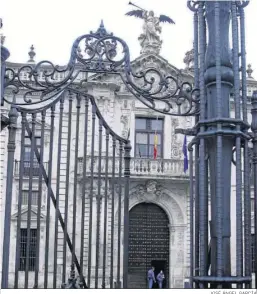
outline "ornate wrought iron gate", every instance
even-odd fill
[[[169,226],[169,221],[165,212],[157,205],[149,203],[141,203],[132,208],[129,214],[129,252],[128,285],[129,288],[147,288],[147,271],[153,266],[155,266],[156,274],[158,274],[160,270],[163,270],[165,275],[165,283],[167,288],[169,281]]]
[[[128,195],[128,181],[124,182],[124,154],[127,168],[129,167],[130,142],[118,136],[112,131],[100,113],[94,99],[91,95],[83,95],[69,91],[64,91],[45,107],[31,110],[22,108],[12,108],[9,116],[18,116],[17,129],[12,131],[16,135],[18,144],[14,158],[19,159],[15,161],[14,177],[10,186],[6,190],[13,195],[13,207],[16,211],[15,215],[11,215],[10,243],[6,255],[15,255],[15,264],[10,266],[8,277],[10,288],[13,283],[15,288],[24,287],[56,288],[67,281],[67,269],[72,266],[72,275],[76,272],[79,276],[77,286],[90,287],[113,287],[115,281],[122,281],[121,242],[121,227],[123,227],[121,204]],[[68,286],[75,285],[77,279],[71,279]],[[118,209],[118,220],[116,223],[114,212]],[[15,146],[14,136],[12,147],[9,139],[9,150]],[[130,170],[126,169],[127,177]],[[117,240],[113,237],[116,232]],[[11,191],[10,187],[16,187]]]
[[[80,37],[74,42],[69,63],[64,67],[54,66],[51,62],[43,61],[35,65],[25,65],[16,71],[11,68],[5,69],[5,95],[3,100],[11,106],[9,114],[8,161],[6,187],[5,220],[3,247],[3,258],[2,287],[45,287],[72,287],[121,287],[128,288],[128,207],[130,160],[130,143],[113,132],[102,116],[88,87],[88,73],[100,73],[118,74],[130,92],[144,104],[157,111],[177,115],[194,115],[197,98],[190,84],[186,83],[179,84],[178,80],[171,76],[165,76],[154,68],[148,68],[140,73],[134,73],[131,67],[128,46],[124,41],[107,33],[102,22],[96,33],[91,33]],[[10,255],[15,255],[15,263],[10,263]],[[71,274],[66,285],[68,271],[71,266]],[[180,100],[185,102],[182,110]],[[158,109],[154,102],[158,100]],[[13,216],[12,210],[16,211]]]
[[[26,65],[15,71],[5,66],[10,52],[1,45],[1,81],[4,86],[1,90],[1,106],[5,100],[11,107],[8,118],[2,120],[8,128],[7,162],[2,271],[2,288],[39,286],[48,287],[59,287],[58,283],[66,280],[68,264],[72,267],[68,287],[79,287],[75,278],[74,265],[79,275],[81,287],[105,285],[109,276],[111,288],[115,278],[118,288],[123,274],[123,288],[128,288],[128,231],[129,215],[128,211],[130,144],[112,131],[102,117],[88,88],[88,73],[100,74],[105,73],[118,75],[131,94],[148,107],[158,112],[175,116],[195,116],[195,127],[181,132],[194,137],[189,145],[190,185],[190,286],[204,288],[236,285],[247,288],[251,286],[250,238],[251,223],[250,218],[249,161],[248,142],[253,143],[254,211],[257,221],[257,93],[252,96],[252,116],[251,133],[247,118],[247,95],[245,47],[244,8],[250,1],[188,1],[188,6],[194,13],[194,87],[186,82],[181,82],[182,76],[173,77],[153,68],[146,68],[134,73],[130,61],[129,48],[123,40],[107,33],[102,23],[97,32],[84,35],[75,40],[67,67],[54,66],[50,61],[42,61],[35,65]],[[230,176],[232,153],[236,146],[236,235],[237,239],[236,258],[236,276],[231,275],[230,256],[225,253],[230,250]],[[211,193],[211,276],[209,275],[208,248],[209,235],[208,194]],[[232,56],[229,45],[229,26],[232,22],[232,37],[233,45]],[[121,260],[121,230],[122,222],[124,226],[123,245],[123,267]],[[15,184],[14,164],[17,178],[18,200],[15,204]],[[235,115],[230,118],[230,104],[232,98],[235,108]],[[21,150],[16,150],[16,137],[20,138]],[[118,211],[118,221],[114,221],[115,203]],[[110,218],[112,231],[107,232],[106,225]],[[11,254],[15,255],[15,265],[9,262]],[[124,200],[124,216],[121,212],[122,196]],[[17,240],[15,251],[11,245],[13,239]],[[40,240],[41,234],[45,235],[44,245]],[[20,247],[20,238],[27,246]],[[257,261],[255,260],[255,276],[257,276]],[[115,162],[116,155],[119,161],[117,168]],[[16,204],[16,214],[11,214]],[[21,203],[27,203],[25,211]],[[103,240],[99,235],[103,229]],[[40,260],[44,260],[44,270]],[[80,115],[83,110],[85,119]],[[21,157],[15,163],[16,156]],[[240,22],[240,39],[238,28]],[[83,164],[79,170],[80,160]],[[19,271],[23,266],[25,272]],[[38,194],[35,200],[35,190]],[[242,196],[242,182],[244,187]],[[242,164],[244,168],[242,177]],[[255,233],[257,225],[255,220]]]

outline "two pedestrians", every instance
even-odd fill
[[[148,277],[148,288],[151,289],[153,288],[154,283],[156,283],[156,281],[154,272],[155,268],[153,266],[152,268],[148,270],[147,279]],[[157,276],[157,279],[160,290],[163,286],[163,281],[165,278],[163,271],[161,270]]]

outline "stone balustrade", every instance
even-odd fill
[[[32,164],[32,176],[34,177],[38,177],[39,175],[40,170],[40,166],[38,162],[36,161],[35,160]],[[30,173],[30,161],[24,161],[23,173],[23,177],[29,177]],[[14,166],[14,175],[15,177],[19,177],[20,173],[20,161],[16,160],[15,159]],[[44,167],[47,173],[48,169],[48,162],[44,162]]]
[[[156,178],[157,177],[180,177],[178,176],[188,177],[189,175],[188,171],[184,174],[184,164],[183,160],[167,159],[155,159],[131,158],[130,169],[131,177],[135,176],[152,177]],[[111,174],[113,171],[113,165],[116,176],[119,172],[120,163],[119,158],[115,158],[114,165],[113,162],[113,158],[109,156],[108,160],[108,174]],[[94,163],[93,174],[97,176],[99,165],[99,156],[94,156]],[[86,162],[86,170],[87,174],[91,174],[91,156],[88,156]],[[78,175],[83,175],[83,158],[79,158],[78,169]],[[101,159],[101,173],[105,173],[106,169],[106,158],[104,155]],[[122,169],[122,176],[124,169],[124,160],[123,158],[121,163]]]

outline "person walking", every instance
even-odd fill
[[[163,285],[163,281],[165,278],[163,271],[161,270],[159,274],[157,275],[157,279],[160,290],[161,289]]]
[[[155,268],[153,266],[152,268],[148,270],[148,276],[147,274],[148,281],[148,285],[149,289],[152,289],[153,285],[153,283],[156,283],[154,271]]]

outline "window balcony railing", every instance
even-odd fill
[[[32,173],[33,177],[38,177],[39,175],[40,170],[39,163],[37,162],[33,162],[32,165]],[[23,174],[24,177],[29,177],[30,173],[30,161],[24,161]],[[19,176],[20,170],[20,161],[15,160],[14,174],[16,177]],[[48,162],[45,162],[44,164],[44,168],[45,168],[47,172],[48,168]]]
[[[184,160],[164,159],[153,159],[135,158],[131,158],[130,169],[131,177],[136,176],[159,177],[157,176],[164,177],[173,177],[184,176],[188,177],[188,171],[184,173]],[[94,156],[94,164],[93,173],[94,175],[98,173],[99,160],[99,156]],[[89,176],[91,172],[91,156],[88,156],[86,162],[86,172]],[[83,158],[78,158],[79,161],[78,166],[78,175],[83,175]],[[106,166],[106,158],[103,156],[101,159],[101,173],[105,174]],[[113,161],[112,157],[108,157],[108,173],[111,174],[113,167]],[[115,158],[115,174],[118,175],[119,171],[119,158]],[[122,174],[124,170],[124,158],[122,161]]]

